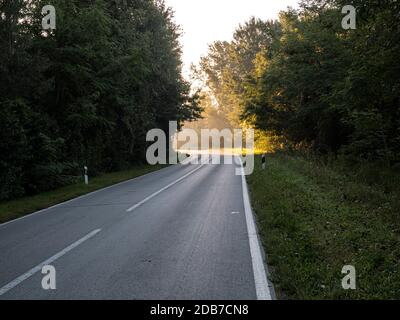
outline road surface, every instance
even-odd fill
[[[226,300],[269,299],[271,291],[266,282],[264,267],[249,212],[246,217],[246,191],[241,176],[235,176],[236,164],[218,165],[191,165],[173,166],[73,200],[49,209],[0,226],[0,299],[155,299],[166,300],[185,299]],[[42,269],[43,265],[53,265],[56,271],[56,290],[43,290],[42,285]]]

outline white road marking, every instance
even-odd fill
[[[257,297],[258,300],[272,300],[272,296],[270,290],[266,274],[264,263],[262,256],[261,246],[258,237],[255,225],[254,217],[250,203],[247,184],[246,177],[244,172],[243,163],[239,156],[241,166],[242,176],[242,185],[243,197],[245,212],[247,228],[249,237],[249,242],[251,254],[253,270],[254,277]]]
[[[82,199],[93,195],[113,188],[119,186],[129,183],[141,178],[158,173],[162,170],[165,170],[172,167],[167,167],[162,169],[154,171],[148,173],[134,178],[129,180],[123,181],[119,183],[100,189],[69,200],[65,201],[44,209],[25,215],[19,218],[14,219],[7,222],[1,223],[0,224],[0,228],[9,224],[10,224],[29,218],[31,218],[41,213],[43,213],[55,208],[74,202],[74,201]]]
[[[147,197],[143,200],[133,206],[128,209],[127,208],[127,212],[131,212],[133,211],[158,195],[168,189],[175,185],[181,181],[194,173],[200,169],[205,165],[203,164],[198,167],[171,183],[159,190]]]
[[[154,171],[148,173],[134,178],[129,180],[123,181],[119,183],[100,189],[94,191],[83,195],[64,202],[59,203],[53,206],[46,208],[18,218],[0,224],[0,227],[7,226],[5,225],[11,224],[18,221],[28,219],[26,218],[31,218],[41,213],[43,213],[55,208],[74,202],[74,201],[82,199],[93,195],[113,188],[119,186],[129,183],[141,178],[158,173],[162,170],[165,170],[171,167],[167,167],[162,169]]]
[[[1,288],[0,289],[0,297],[6,293],[12,289],[38,272],[41,271],[44,266],[49,265],[86,241],[93,237],[101,231],[101,228],[93,231],[87,235],[64,249],[43,262],[36,266],[17,278],[12,281]]]

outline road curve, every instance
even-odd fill
[[[258,298],[253,269],[254,260],[250,248],[246,220],[241,176],[235,176],[235,164],[221,165],[179,165],[170,167],[74,200],[10,223],[0,225],[0,299],[148,299],[173,300],[177,299],[224,300],[249,300]],[[44,276],[40,271],[44,264],[51,264],[56,269],[56,290],[44,290],[41,283]]]

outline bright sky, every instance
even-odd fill
[[[206,54],[208,45],[217,40],[231,40],[233,32],[239,24],[244,22],[252,16],[265,20],[277,18],[279,11],[284,10],[289,6],[296,7],[298,0],[166,0],[167,5],[174,9],[176,22],[182,27],[184,34],[181,40],[183,47],[184,54],[183,58],[185,66],[184,74],[188,75],[191,62],[197,64],[201,56]]]

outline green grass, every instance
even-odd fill
[[[137,166],[129,170],[106,174],[91,179],[89,184],[87,187],[83,182],[76,184],[70,185],[51,191],[39,194],[34,196],[26,197],[11,201],[3,202],[0,203],[0,224],[51,206],[74,198],[111,185],[134,178],[165,167],[160,165],[155,166],[145,165],[140,166]]]
[[[398,174],[391,174],[391,183],[383,183],[378,170],[374,181],[354,169],[346,170],[342,167],[325,164],[321,161],[309,160],[299,157],[291,157],[284,155],[269,155],[267,159],[267,169],[263,172],[258,158],[254,174],[248,178],[253,206],[258,218],[258,222],[262,239],[267,255],[278,298],[283,299],[400,299],[400,187]],[[342,289],[341,283],[343,276],[341,272],[344,265],[353,265],[357,272],[357,289],[348,291]]]

